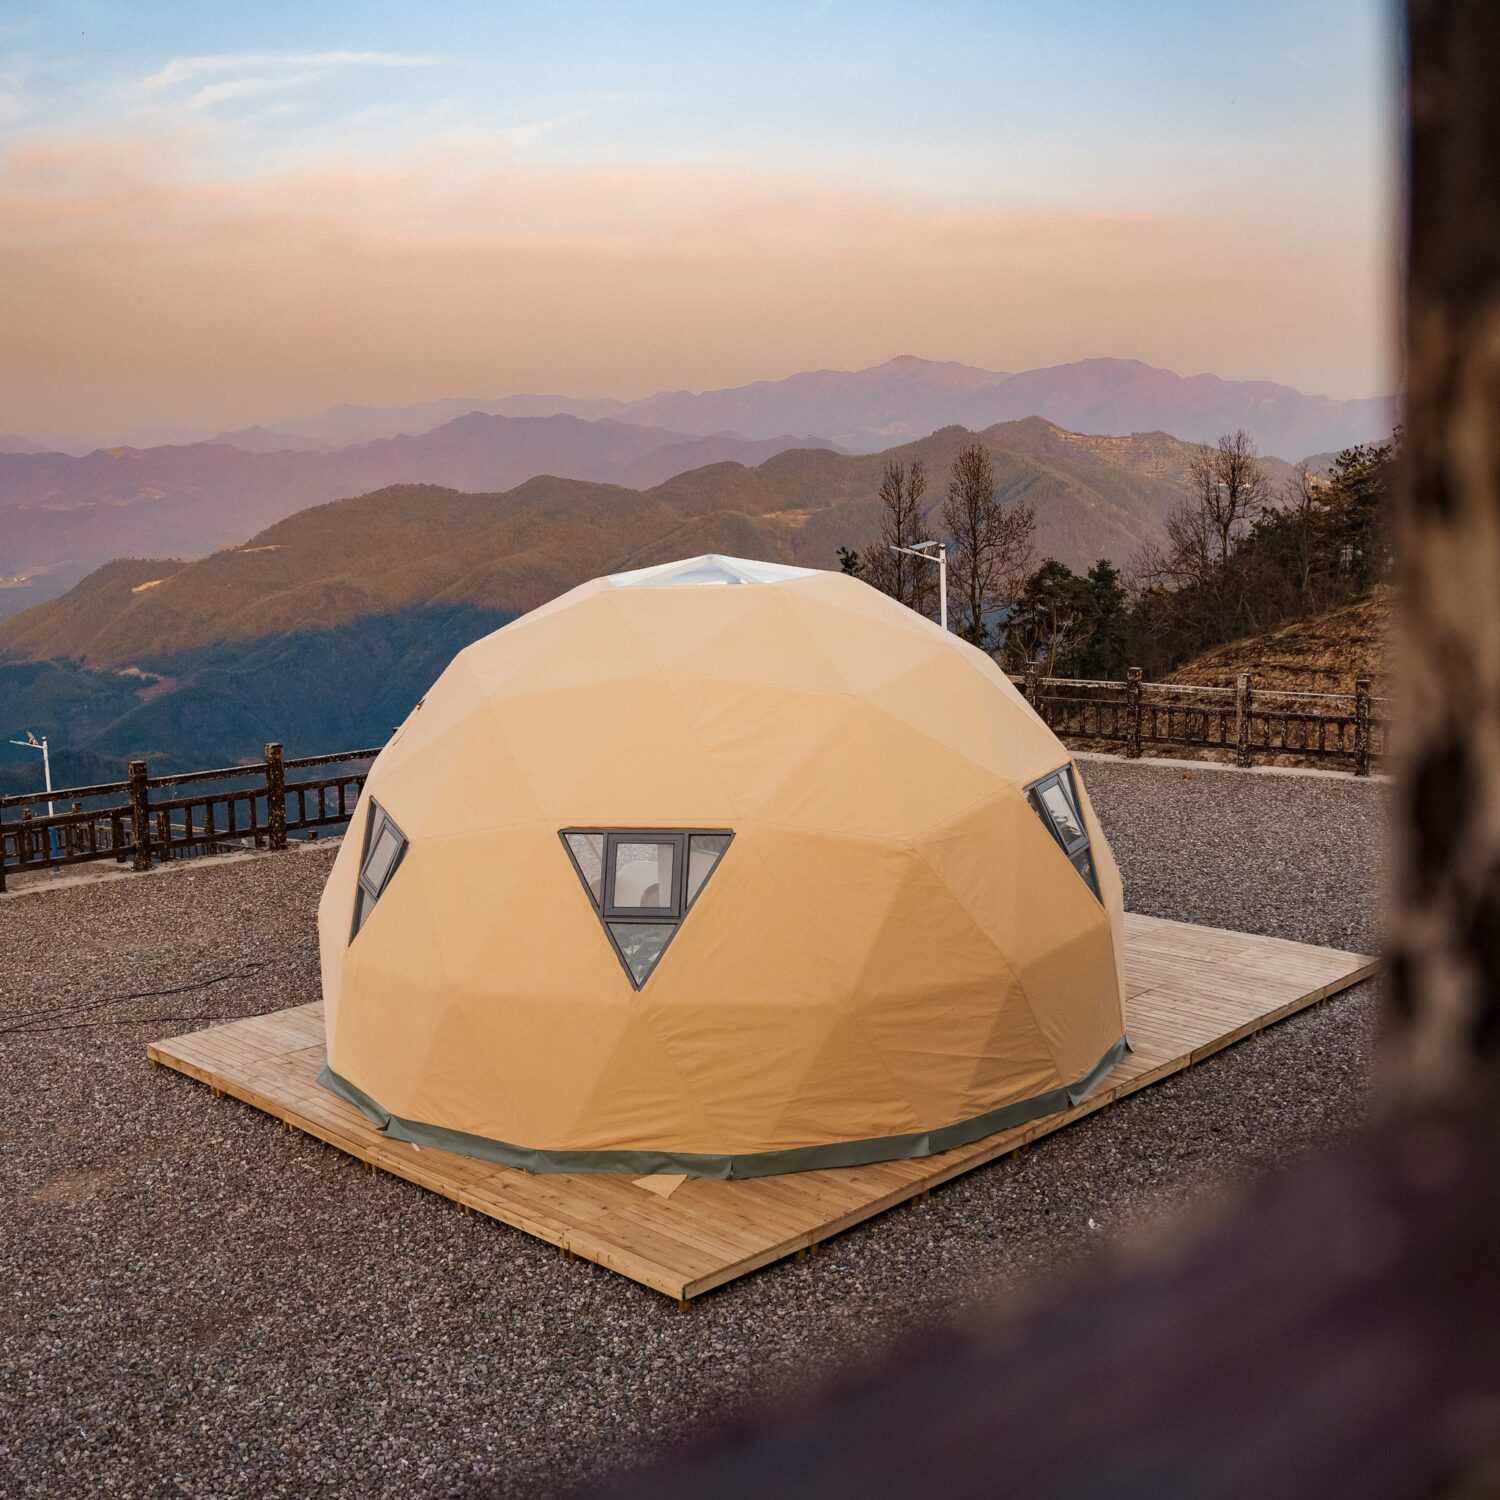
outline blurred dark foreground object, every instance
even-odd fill
[[[1500,0],[1409,0],[1406,17],[1410,82],[1406,464],[1396,536],[1404,591],[1404,770],[1398,798],[1382,1122],[1345,1148],[1298,1164],[1263,1184],[1169,1262],[1099,1281],[1003,1326],[934,1338],[863,1382],[731,1430],[602,1492],[618,1500],[804,1500],[1002,1497],[1132,1500],[1322,1500],[1500,1496]]]
[[[1000,1496],[1042,1500],[1150,1500],[1187,1496],[1216,1500],[1401,1500],[1415,1496],[1500,1494],[1500,1467],[1482,1487],[1485,1464],[1500,1444],[1500,1109],[1394,1122],[1304,1169],[1271,1179],[1181,1256],[1074,1294],[984,1333],[938,1337],[867,1380],[724,1432],[708,1443],[602,1491],[611,1500],[976,1500]]]

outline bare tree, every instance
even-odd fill
[[[949,588],[957,597],[957,631],[976,646],[985,647],[988,631],[986,616],[1019,595],[1032,560],[1035,510],[1025,501],[1003,502],[999,495],[991,455],[980,442],[965,446],[955,458],[942,515],[949,538]]]
[[[1200,524],[1213,544],[1214,557],[1221,569],[1228,570],[1235,541],[1248,529],[1269,500],[1269,478],[1252,439],[1243,429],[1221,436],[1215,445],[1200,445],[1189,462],[1187,476],[1192,498],[1189,506],[1201,516]]]
[[[882,517],[879,538],[862,552],[858,576],[924,616],[933,613],[936,596],[935,568],[917,558],[892,551],[892,547],[911,547],[927,538],[928,512],[923,500],[928,482],[924,463],[914,459],[909,465],[894,459],[886,463],[879,492]]]
[[[1250,437],[1241,429],[1195,449],[1186,473],[1187,497],[1165,520],[1166,546],[1149,545],[1141,551],[1136,570],[1137,600],[1147,607],[1137,610],[1139,631],[1156,640],[1169,660],[1257,628],[1256,607],[1237,548],[1270,501],[1270,480]]]

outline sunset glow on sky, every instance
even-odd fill
[[[101,3],[0,7],[0,431],[156,422],[219,427],[273,421],[336,402],[392,403],[537,390],[637,396],[662,387],[715,387],[825,366],[854,369],[904,352],[1010,370],[1105,354],[1349,397],[1392,389],[1396,206],[1395,14],[1376,0],[1170,0],[958,3],[257,5]]]

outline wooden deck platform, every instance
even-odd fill
[[[930,1158],[734,1181],[587,1175],[538,1175],[386,1138],[356,1110],[315,1083],[325,1050],[321,1004],[311,1004],[199,1031],[149,1045],[149,1058],[246,1102],[376,1168],[447,1196],[462,1209],[483,1213],[688,1304],[689,1299],[783,1257],[812,1250],[828,1237],[1108,1105],[1371,975],[1377,964],[1368,956],[1130,914],[1127,921],[1127,1007],[1132,1052],[1083,1104]]]

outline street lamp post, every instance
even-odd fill
[[[44,771],[44,784],[48,797],[47,807],[49,820],[55,815],[51,794],[53,790],[50,772],[50,760],[47,737],[43,735],[39,741],[34,732],[28,732],[26,740],[12,740],[10,743],[21,748],[39,749],[42,755]],[[49,853],[53,849],[55,830],[49,826]]]
[[[947,591],[946,546],[942,541],[930,540],[915,544],[911,547],[891,546],[892,551],[916,557],[929,562],[936,562],[939,569],[939,584],[940,626],[946,632],[948,628],[948,602]],[[925,550],[936,547],[936,552]]]

